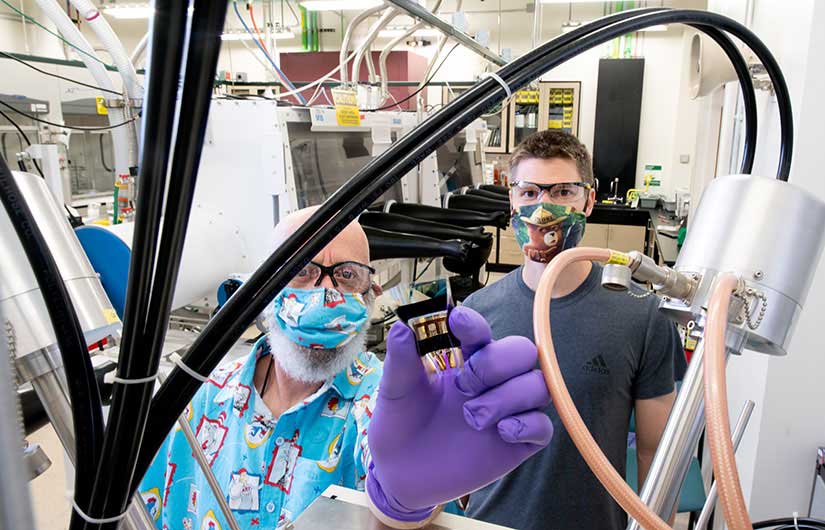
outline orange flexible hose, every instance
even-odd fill
[[[550,323],[550,306],[553,287],[560,273],[571,263],[586,260],[607,261],[611,254],[611,250],[585,247],[580,247],[564,251],[555,257],[542,274],[536,294],[533,312],[534,329],[541,368],[554,404],[569,435],[589,467],[619,505],[646,530],[671,530],[670,526],[644,504],[638,496],[626,483],[624,477],[620,476],[596,443],[577,410],[564,381],[553,345]]]
[[[268,55],[270,55],[268,50],[264,42],[261,37],[261,33],[258,28],[255,20],[253,7],[250,1],[247,6],[250,16],[251,21],[257,37],[264,51]]]
[[[730,273],[723,273],[718,276],[713,286],[709,300],[705,336],[706,340],[704,374],[705,381],[706,427],[719,494],[726,522],[730,530],[749,530],[753,528],[747,511],[736,465],[734,449],[732,444],[727,400],[725,360],[725,337],[730,297],[739,282],[736,276]]]

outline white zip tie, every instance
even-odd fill
[[[183,361],[181,357],[178,353],[173,353],[169,358],[172,363],[189,375],[193,378],[203,383],[208,382],[209,378],[206,376],[204,376],[186,365]]]
[[[141,378],[129,379],[121,378],[116,375],[112,378],[113,383],[117,383],[126,385],[135,384],[143,384],[147,383],[152,382],[159,376],[157,372],[150,376],[145,377]]]
[[[512,92],[509,86],[497,73],[493,72],[486,72],[480,75],[483,78],[490,77],[497,81],[504,89],[507,95],[506,99],[510,99],[512,96]]]
[[[87,515],[84,511],[80,509],[73,497],[72,499],[72,506],[74,510],[82,519],[91,524],[105,524],[110,523],[117,522],[123,519],[127,515],[127,511],[117,516],[105,518],[94,518]]]

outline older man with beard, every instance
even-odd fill
[[[547,445],[552,435],[552,424],[540,410],[550,399],[536,366],[536,349],[528,340],[514,336],[492,342],[489,326],[477,313],[461,307],[452,312],[448,321],[467,361],[465,368],[427,376],[410,329],[400,322],[389,330],[386,366],[364,348],[365,327],[380,287],[373,282],[366,236],[358,223],[351,223],[284,288],[265,312],[268,333],[254,345],[248,358],[218,367],[184,412],[241,528],[283,528],[297,516],[332,483],[367,491],[373,513],[386,524],[404,529],[422,526],[439,513],[439,505],[492,482]],[[228,528],[224,517],[182,434],[175,428],[163,445],[139,489],[159,529]],[[276,228],[276,244],[281,244],[315,209],[303,209],[285,218]]]

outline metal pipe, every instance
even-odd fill
[[[437,29],[446,35],[456,40],[474,52],[488,60],[499,66],[504,66],[507,62],[504,58],[481,45],[471,37],[463,32],[456,30],[453,26],[437,17],[417,3],[410,0],[386,0],[386,1],[407,13],[411,17],[421,20]]]
[[[704,364],[704,340],[700,337],[672,409],[644,484],[640,493],[641,500],[663,519],[668,520],[676,508],[681,488],[705,425],[703,368]],[[631,518],[626,530],[641,530],[641,526]]]
[[[178,423],[192,451],[193,456],[204,475],[217,502],[221,511],[226,519],[229,526],[232,530],[240,530],[240,526],[235,519],[218,482],[201,448],[196,436],[184,414],[181,414],[178,419]]]
[[[746,400],[738,418],[732,437],[734,451],[738,448],[755,406],[754,402],[750,400]],[[695,530],[703,530],[707,525],[714,510],[718,496],[717,485],[714,481],[707,495],[706,501],[695,526]]]
[[[33,529],[34,525],[27,481],[28,475],[24,468],[20,453],[21,447],[20,443],[24,433],[20,432],[17,415],[18,405],[14,382],[15,378],[9,360],[9,352],[5,341],[0,341],[0,402],[0,469],[4,469],[4,478],[0,483],[0,528],[17,529]]]

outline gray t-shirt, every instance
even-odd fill
[[[595,263],[585,282],[569,295],[552,300],[551,317],[554,343],[565,381],[585,423],[620,475],[624,476],[629,422],[634,401],[662,396],[674,390],[674,379],[680,380],[686,368],[684,353],[676,327],[657,311],[656,297],[638,299],[600,287],[601,267]],[[550,445],[503,478],[471,495],[466,515],[473,518],[521,530],[568,530],[573,528],[609,530],[623,530],[627,523],[626,514],[600,484],[577,451],[554,407],[546,409],[556,431]],[[469,296],[463,304],[481,313],[490,324],[495,339],[518,334],[534,340],[532,320],[534,292],[524,283],[520,267],[499,281]]]

